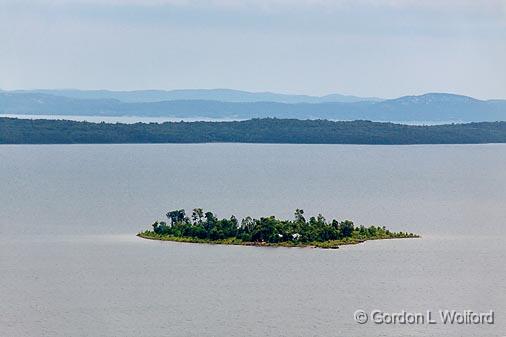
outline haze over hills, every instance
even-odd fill
[[[125,102],[133,103],[146,102],[156,102],[170,100],[209,100],[229,102],[267,102],[292,103],[352,102],[371,101],[381,101],[381,98],[373,97],[361,97],[349,95],[331,94],[323,96],[295,95],[266,92],[251,92],[229,89],[187,89],[164,91],[166,90],[146,90],[124,91],[96,90],[56,89],[37,89],[35,90],[19,90],[13,92],[22,93],[40,93],[73,98],[88,99],[115,99]]]
[[[307,119],[352,120],[395,121],[450,121],[459,122],[482,121],[506,121],[506,100],[480,100],[466,96],[442,93],[430,93],[418,96],[404,96],[399,98],[379,101],[337,102],[297,103],[287,103],[271,101],[256,101],[246,102],[193,99],[185,99],[139,102],[126,102],[118,99],[115,95],[107,96],[108,91],[77,91],[83,95],[96,96],[99,92],[102,98],[78,98],[45,93],[22,91],[9,92],[0,91],[0,114],[57,115],[114,116],[166,117],[187,118],[203,117],[208,118],[244,119],[269,117]],[[137,100],[147,93],[140,90]],[[217,98],[211,95],[212,91],[204,91],[206,95]],[[256,95],[260,94],[245,93],[242,100],[249,94]],[[239,95],[236,91],[229,92]]]

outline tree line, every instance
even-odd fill
[[[168,221],[158,221],[152,224],[153,229],[151,233],[161,236],[168,236],[178,238],[193,238],[210,241],[216,241],[230,239],[234,239],[244,242],[267,243],[284,243],[299,244],[351,239],[363,240],[393,238],[418,237],[414,234],[402,232],[392,232],[384,227],[374,226],[355,226],[353,222],[348,220],[339,221],[335,219],[328,221],[321,215],[305,218],[303,209],[295,209],[293,220],[282,220],[272,216],[257,218],[246,217],[240,221],[234,216],[227,218],[219,219],[211,212],[205,212],[200,208],[195,208],[188,217],[184,209],[170,211],[166,214]],[[149,234],[149,231],[144,233]]]
[[[9,118],[0,118],[0,144],[64,144],[87,143],[198,143],[221,142],[258,143],[339,144],[460,144],[483,143],[506,143],[506,122],[488,122],[423,126],[365,121],[344,121],[281,119],[270,118],[223,122],[177,122],[122,124],[81,122],[62,120],[32,120]]]

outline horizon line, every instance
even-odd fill
[[[345,97],[361,98],[375,100],[390,100],[405,97],[414,97],[435,94],[442,94],[468,97],[484,101],[493,100],[506,100],[506,98],[488,97],[487,98],[449,91],[426,91],[414,93],[410,93],[398,96],[383,97],[372,95],[361,95],[337,92],[332,92],[323,94],[298,93],[274,91],[267,90],[263,91],[240,89],[236,89],[224,87],[198,88],[188,88],[166,89],[159,88],[141,89],[131,89],[87,88],[66,87],[58,88],[42,88],[22,88],[8,89],[0,88],[0,92],[25,92],[48,91],[73,91],[88,92],[93,91],[116,92],[130,93],[137,92],[143,92],[156,91],[163,92],[186,91],[214,91],[225,90],[253,94],[270,94],[292,96],[302,96],[316,98],[323,98],[334,95],[339,95]]]

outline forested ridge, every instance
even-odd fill
[[[353,144],[460,144],[483,143],[506,143],[506,122],[486,122],[424,126],[419,126],[363,121],[342,121],[283,119],[270,118],[241,121],[213,122],[180,122],[120,124],[80,122],[61,120],[33,120],[10,118],[0,118],[0,144],[67,144],[90,143],[196,143],[219,142],[259,143]]]

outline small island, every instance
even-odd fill
[[[356,244],[370,240],[406,238],[418,238],[419,235],[406,232],[393,232],[383,227],[372,225],[368,227],[362,226],[355,226],[353,222],[348,220],[339,221],[334,219],[328,222],[320,213],[317,217],[311,217],[307,221],[301,208],[296,210],[294,220],[281,220],[271,216],[258,219],[247,217],[239,221],[234,215],[229,218],[219,219],[211,212],[204,212],[200,207],[192,210],[191,219],[187,216],[184,209],[170,211],[166,215],[170,222],[160,221],[152,224],[153,230],[147,230],[136,235],[146,239],[183,242],[240,245],[298,247],[309,247],[335,249],[341,245]]]

